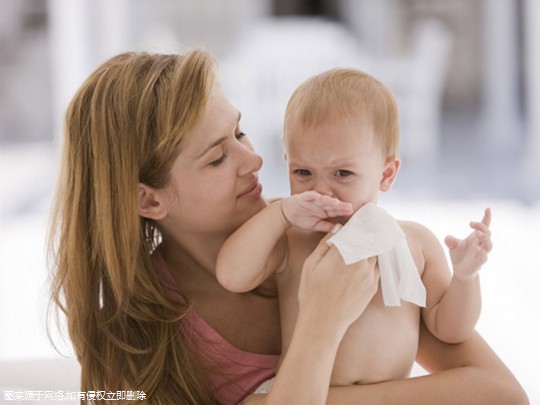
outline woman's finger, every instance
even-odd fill
[[[305,265],[308,265],[313,270],[319,262],[323,259],[331,248],[331,246],[326,242],[341,228],[341,224],[335,224],[328,234],[323,237],[314,250],[305,261]]]

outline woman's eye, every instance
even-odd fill
[[[227,156],[228,155],[224,153],[222,156],[215,160],[211,162],[210,161],[210,165],[215,167],[216,166],[221,165],[219,164],[223,163]]]
[[[296,174],[300,176],[307,176],[311,175],[311,172],[309,170],[303,169],[297,169],[293,172]]]
[[[352,175],[353,174],[352,172],[348,170],[343,170],[341,169],[336,171],[336,175],[339,177],[347,177]]]

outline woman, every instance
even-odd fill
[[[62,168],[51,235],[55,267],[53,298],[67,316],[69,333],[82,369],[82,390],[143,390],[151,403],[199,404],[262,401],[268,403],[324,403],[327,398],[332,402],[406,402],[520,403],[528,400],[511,374],[477,335],[459,346],[445,346],[424,331],[420,343],[419,360],[428,370],[438,372],[427,377],[366,386],[327,389],[337,347],[348,326],[359,316],[377,289],[378,277],[373,261],[363,261],[356,266],[364,271],[346,269],[335,250],[322,243],[305,263],[299,296],[300,313],[291,345],[268,396],[247,396],[275,373],[280,347],[278,306],[271,279],[255,292],[234,295],[220,287],[215,277],[215,260],[222,242],[241,224],[265,206],[256,174],[263,163],[239,128],[240,116],[216,85],[213,62],[207,53],[196,49],[183,56],[172,55],[122,54],[104,63],[85,81],[67,111]]]

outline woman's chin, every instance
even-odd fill
[[[239,226],[264,209],[268,204],[266,200],[261,196],[260,198],[250,200],[248,204],[244,204],[240,211],[239,215],[240,219],[239,218],[240,223]]]

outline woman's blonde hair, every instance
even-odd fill
[[[293,122],[308,128],[336,119],[350,118],[358,122],[359,118],[373,125],[375,137],[385,157],[395,157],[399,149],[399,115],[396,101],[390,90],[383,84],[368,74],[358,70],[347,68],[339,68],[330,70],[310,78],[304,82],[295,90],[288,103],[285,115],[285,136]]]
[[[151,404],[197,404],[214,402],[198,360],[179,322],[188,309],[187,305],[176,301],[168,295],[155,271],[151,256],[158,233],[153,223],[138,216],[137,185],[141,182],[155,188],[161,188],[167,185],[172,164],[181,150],[187,135],[201,118],[215,80],[214,61],[204,50],[193,50],[182,56],[139,53],[124,53],[105,62],[86,80],[73,99],[66,114],[62,163],[51,226],[49,243],[53,269],[52,300],[66,315],[69,334],[82,369],[81,391],[101,389],[113,391],[129,389],[144,391]]]

